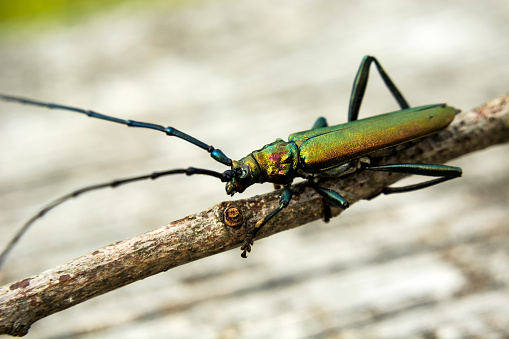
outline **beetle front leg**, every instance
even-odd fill
[[[245,240],[244,244],[241,248],[242,252],[241,257],[247,258],[247,252],[251,252],[251,247],[253,244],[254,239],[259,230],[271,219],[283,209],[288,206],[292,196],[292,191],[291,193],[290,185],[286,185],[283,189],[280,195],[280,201],[279,199],[280,206],[276,209],[257,222],[255,226],[248,234]]]

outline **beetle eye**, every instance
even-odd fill
[[[244,180],[248,178],[249,178],[250,174],[250,170],[249,166],[243,166],[241,169],[240,173],[238,177],[239,179]]]

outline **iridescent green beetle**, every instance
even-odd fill
[[[354,82],[349,104],[348,123],[328,127],[325,118],[319,118],[310,130],[291,134],[287,141],[279,139],[251,153],[237,161],[233,161],[220,150],[204,143],[174,128],[143,122],[121,119],[95,112],[78,108],[0,94],[0,99],[26,104],[81,113],[96,118],[135,127],[153,129],[178,137],[208,151],[213,159],[231,168],[222,173],[198,168],[177,169],[128,178],[91,186],[72,192],[50,203],[26,223],[0,256],[0,266],[9,251],[33,222],[55,207],[67,200],[86,192],[106,187],[116,187],[127,183],[169,175],[183,173],[188,175],[201,174],[215,177],[226,183],[226,192],[230,195],[240,193],[253,184],[268,182],[283,186],[280,196],[280,206],[257,222],[255,226],[248,234],[242,247],[242,257],[247,257],[256,234],[268,221],[288,205],[292,197],[291,186],[294,179],[298,177],[308,179],[308,184],[323,197],[324,207],[324,220],[328,221],[331,216],[330,207],[348,208],[349,204],[338,192],[318,186],[318,178],[335,177],[351,173],[361,169],[432,176],[437,178],[417,184],[397,188],[389,187],[384,189],[383,193],[407,192],[431,186],[461,176],[462,172],[461,168],[434,164],[398,164],[374,166],[370,165],[369,155],[374,152],[416,139],[435,132],[448,126],[454,118],[457,110],[444,104],[437,104],[410,108],[407,102],[377,60],[371,56],[364,56]],[[374,62],[384,82],[400,106],[401,110],[359,120],[358,115],[367,84],[370,66]]]

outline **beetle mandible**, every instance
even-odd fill
[[[110,187],[114,187],[136,181],[151,179],[174,174],[199,174],[215,177],[226,183],[226,193],[232,196],[236,193],[241,193],[253,184],[269,182],[282,187],[280,195],[279,207],[259,220],[249,232],[241,248],[241,255],[245,259],[259,230],[270,220],[288,205],[292,197],[291,184],[296,177],[306,178],[308,184],[322,196],[323,204],[323,217],[326,222],[331,218],[331,206],[345,209],[350,205],[340,193],[319,186],[317,179],[325,177],[334,177],[348,174],[360,169],[432,176],[437,178],[412,185],[400,187],[387,187],[381,192],[386,194],[412,191],[427,187],[461,176],[462,170],[458,167],[434,164],[395,164],[374,166],[370,165],[369,157],[371,153],[407,142],[441,130],[449,125],[458,111],[445,104],[435,104],[411,108],[403,96],[375,57],[364,56],[354,81],[350,99],[347,123],[329,126],[323,117],[318,118],[310,130],[291,134],[287,141],[280,139],[268,144],[237,161],[232,160],[221,151],[193,137],[174,128],[155,124],[118,118],[88,110],[13,96],[0,94],[0,99],[24,104],[80,113],[90,117],[135,127],[158,130],[170,136],[178,137],[207,151],[214,160],[231,168],[221,173],[211,170],[191,167],[184,169],[177,169],[122,179],[86,187],[72,192],[50,203],[25,223],[0,256],[0,267],[8,253],[33,222],[55,207],[69,199],[89,191]],[[359,120],[358,115],[368,81],[371,63],[375,65],[383,81],[399,105],[401,110]]]

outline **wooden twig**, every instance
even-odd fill
[[[247,233],[261,217],[274,209],[278,203],[277,191],[267,194],[237,201],[220,203],[204,211],[177,221],[145,234],[107,246],[62,265],[25,279],[0,287],[0,333],[21,336],[27,334],[30,327],[35,321],[99,295],[177,266],[240,246]],[[377,160],[381,163],[441,163],[489,146],[509,141],[509,93],[471,111],[460,113],[448,128],[438,133],[398,147],[396,152]],[[302,184],[293,187],[294,194],[290,205],[260,231],[258,239],[320,219],[322,215],[322,199],[311,189]],[[377,195],[385,187],[400,179],[405,175],[368,171],[362,171],[348,176],[324,182],[323,186],[339,191],[352,204],[359,200]],[[334,209],[333,214],[337,215],[341,212]]]

